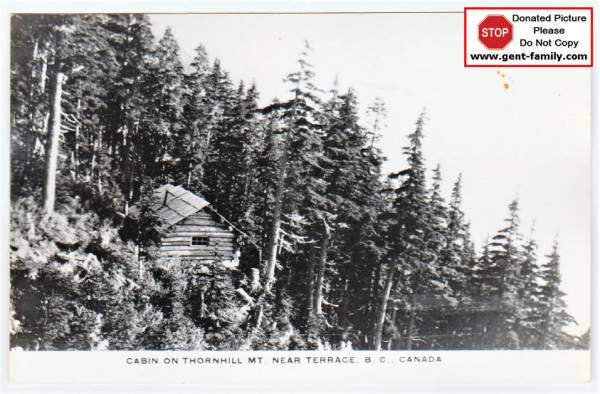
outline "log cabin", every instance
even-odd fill
[[[157,213],[163,225],[163,236],[160,247],[160,254],[162,259],[176,259],[188,261],[205,262],[232,260],[235,256],[235,235],[231,226],[210,207],[210,203],[203,198],[192,193],[179,186],[167,184],[153,191],[154,203],[152,209]]]

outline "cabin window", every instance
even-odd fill
[[[205,237],[195,236],[193,237],[192,238],[191,245],[194,246],[209,246],[209,237]]]

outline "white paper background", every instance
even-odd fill
[[[428,384],[468,383],[557,384],[587,383],[590,377],[590,354],[586,351],[533,351],[503,352],[499,351],[389,352],[299,352],[265,351],[243,352],[142,352],[11,352],[10,378],[16,383],[105,383],[108,379],[112,383],[178,384],[189,383],[197,384],[206,389],[220,389],[241,390],[251,388],[257,390],[273,389],[280,390],[299,388],[307,390],[367,390],[396,389],[403,384],[423,383]],[[259,365],[245,363],[240,364],[166,365],[127,365],[127,357],[155,357],[161,360],[165,358],[202,357],[239,358],[243,363],[248,356],[261,357],[268,363],[272,357],[302,357],[300,364],[282,365],[271,364]],[[359,360],[369,356],[375,361],[371,364],[309,364],[304,358],[321,356],[352,356]],[[411,357],[426,356],[440,357],[442,362],[397,362],[402,357]],[[386,363],[379,363],[379,357],[385,357]]]

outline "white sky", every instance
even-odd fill
[[[352,86],[356,91],[363,110],[379,96],[385,101],[389,114],[385,131],[379,145],[389,160],[383,169],[390,171],[405,167],[401,151],[419,113],[425,107],[429,118],[426,124],[424,148],[428,167],[441,163],[447,196],[458,172],[463,172],[464,209],[472,224],[473,239],[479,247],[488,234],[492,236],[503,224],[509,201],[519,195],[523,233],[527,235],[534,220],[540,256],[547,254],[554,238],[558,236],[562,261],[563,284],[570,310],[581,325],[573,332],[584,332],[590,324],[590,217],[590,197],[591,71],[587,68],[463,68],[463,14],[266,15],[151,15],[156,35],[160,36],[169,25],[181,47],[184,62],[191,60],[194,48],[202,42],[212,59],[219,58],[234,81],[256,82],[263,105],[275,97],[284,98],[289,94],[282,80],[287,73],[295,70],[295,61],[305,39],[315,48],[311,57],[320,87],[329,91],[337,75],[342,90]],[[503,72],[510,87],[504,90],[503,80],[497,71]]]

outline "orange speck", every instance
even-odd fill
[[[509,84],[508,83],[504,83],[503,87],[504,85],[504,89],[509,89]]]
[[[503,72],[501,75],[502,78],[505,78],[506,76]]]

